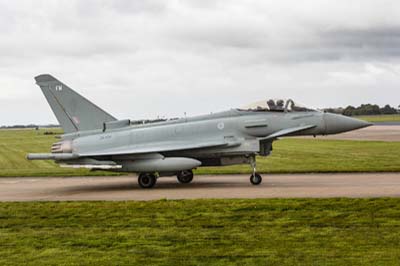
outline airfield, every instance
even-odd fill
[[[316,174],[300,173],[292,174],[263,174],[264,181],[260,186],[256,187],[249,184],[248,175],[233,175],[228,174],[216,175],[197,175],[192,183],[187,185],[179,184],[175,177],[160,178],[155,189],[145,190],[138,187],[135,175],[123,176],[108,176],[90,177],[84,176],[68,177],[4,178],[0,179],[0,201],[55,201],[108,200],[113,201],[138,200],[179,199],[224,198],[320,198],[343,197],[400,197],[400,173],[322,173]],[[400,142],[400,125],[379,125],[356,131],[322,138],[327,139],[396,142]]]
[[[265,181],[258,187],[249,184],[248,166],[199,169],[193,183],[186,185],[178,184],[176,178],[161,178],[154,189],[144,190],[139,188],[135,175],[119,176],[108,173],[63,169],[51,162],[27,162],[23,156],[29,151],[46,151],[54,141],[54,136],[30,130],[12,131],[0,131],[0,223],[0,265],[294,265],[399,265],[400,222],[400,125],[384,125],[332,137],[285,139],[278,141],[272,157],[257,159]]]
[[[171,200],[182,199],[196,199],[273,198],[323,198],[346,197],[356,198],[379,197],[400,197],[400,173],[371,173],[369,174],[284,174],[264,175],[264,182],[259,186],[253,186],[248,183],[248,175],[197,176],[191,184],[182,185],[177,182],[175,178],[161,178],[154,189],[146,190],[142,189],[137,185],[135,176],[115,177],[81,177],[59,178],[10,178],[0,179],[0,201],[101,201],[152,200],[167,199]]]
[[[324,136],[323,139],[346,140],[350,140],[371,141],[378,141],[393,142],[391,141],[400,142],[400,123],[385,123],[383,124],[374,126],[358,130],[335,135]]]

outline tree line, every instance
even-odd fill
[[[345,108],[341,107],[337,108],[327,108],[322,110],[327,112],[340,114],[348,116],[373,115],[381,115],[400,114],[400,104],[396,109],[388,104],[382,107],[378,105],[374,104],[363,104],[357,107],[352,106],[348,106]],[[28,125],[24,125],[0,126],[0,129],[25,129],[52,128],[56,128],[60,126],[55,124],[43,125],[30,124]],[[152,123],[178,119],[177,117],[172,119],[165,119],[145,120],[131,121],[132,125]]]
[[[323,109],[328,112],[342,114],[348,116],[372,115],[382,115],[399,114],[400,112],[400,104],[397,109],[393,107],[388,104],[382,107],[378,105],[374,104],[363,104],[357,107],[352,106],[348,106],[345,108],[339,107],[341,108],[331,108]]]

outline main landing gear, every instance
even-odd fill
[[[192,170],[184,170],[186,171],[182,171],[177,174],[177,178],[180,183],[185,184],[191,183],[193,179],[194,175]]]
[[[159,176],[157,173],[140,173],[138,177],[138,183],[141,188],[149,189],[154,187],[156,183]],[[180,183],[185,184],[191,183],[193,179],[194,175],[192,170],[185,170],[177,173],[177,178]]]
[[[157,177],[156,174],[152,173],[141,173],[138,178],[138,182],[141,188],[153,188],[157,181]]]
[[[251,184],[256,185],[260,185],[262,183],[262,179],[261,175],[256,172],[256,160],[255,156],[251,156],[253,157],[250,157],[250,162],[252,169],[253,167],[253,172],[251,176],[250,175],[250,180]]]

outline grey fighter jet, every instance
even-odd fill
[[[254,185],[259,185],[263,178],[256,172],[256,156],[267,156],[271,154],[273,142],[279,138],[288,136],[323,135],[345,132],[369,126],[367,122],[339,115],[326,113],[301,106],[292,100],[266,100],[244,107],[207,115],[185,118],[154,123],[132,124],[130,120],[118,120],[92,103],[52,76],[45,74],[35,78],[37,84],[41,89],[61,126],[64,132],[59,142],[54,143],[49,154],[28,154],[28,160],[54,160],[62,166],[89,168],[95,170],[104,170],[139,173],[138,182],[142,188],[152,188],[156,183],[158,178],[164,176],[176,176],[180,183],[190,183],[193,179],[193,169],[208,166],[222,166],[240,164],[250,164],[252,168],[250,182]]]

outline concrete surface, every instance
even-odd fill
[[[89,200],[109,200],[113,201],[134,200],[181,199],[216,198],[287,198],[310,197],[314,198],[345,197],[400,197],[400,173],[373,173],[371,174],[300,174],[264,175],[263,183],[259,186],[254,186],[249,183],[249,177],[245,175],[196,176],[192,184],[183,185],[178,183],[175,177],[160,178],[155,188],[151,189],[141,189],[137,184],[137,176],[117,177],[84,177],[62,178],[0,178],[0,201],[66,201]]]
[[[326,139],[349,140],[359,140],[382,141],[400,141],[400,126],[396,125],[376,125],[378,126],[373,126],[349,132],[336,135],[322,136],[316,137],[319,139]],[[313,138],[311,137],[305,137],[308,138]]]

